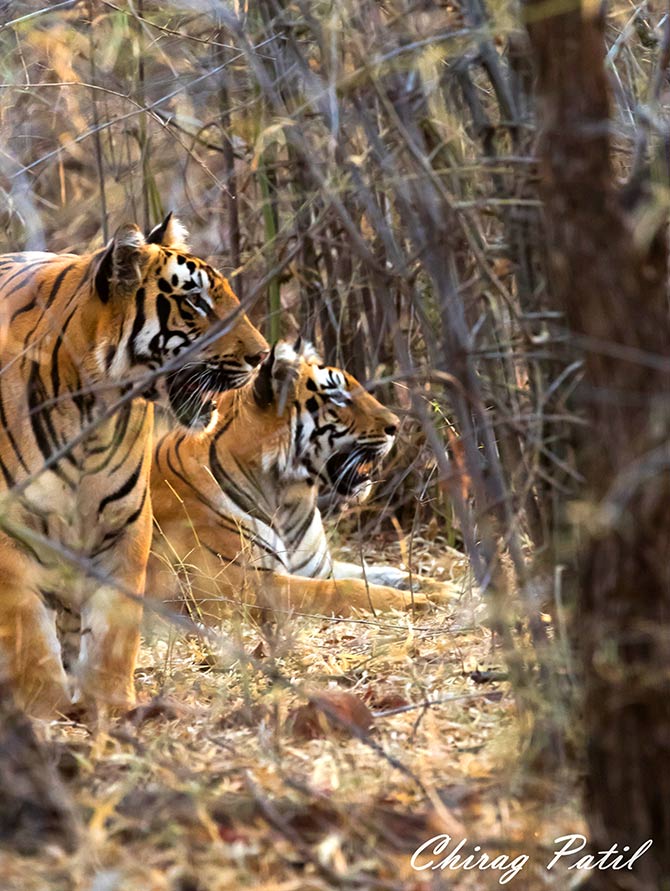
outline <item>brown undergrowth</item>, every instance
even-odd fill
[[[175,633],[160,622],[147,636],[136,675],[142,704],[124,720],[93,737],[83,726],[59,721],[45,728],[82,824],[82,843],[74,856],[51,846],[32,859],[5,852],[0,859],[0,888],[12,891],[218,891],[241,888],[306,891],[329,888],[438,889],[445,888],[482,889],[498,887],[499,873],[411,870],[410,857],[419,844],[443,832],[493,854],[529,854],[532,860],[513,881],[515,888],[565,887],[565,875],[555,877],[542,868],[555,836],[580,830],[571,787],[529,780],[522,767],[527,722],[519,716],[478,595],[470,588],[464,568],[449,557],[452,577],[462,573],[463,593],[452,609],[414,616],[397,613],[357,620],[299,617],[268,630],[246,620],[232,620],[222,631],[222,644]],[[417,543],[415,555],[419,568],[439,577],[445,546],[439,541]],[[390,546],[375,557],[400,563],[399,549]]]

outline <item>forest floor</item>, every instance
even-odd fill
[[[93,737],[80,725],[56,721],[43,729],[59,754],[59,766],[80,812],[83,842],[73,856],[52,845],[31,858],[0,852],[0,890],[5,891],[216,891],[252,888],[268,891],[314,891],[331,888],[487,891],[500,885],[506,870],[413,870],[409,859],[420,844],[442,833],[452,837],[442,857],[467,838],[461,854],[530,858],[505,883],[519,889],[568,888],[566,871],[546,871],[557,836],[581,831],[574,782],[543,779],[526,770],[528,726],[519,716],[479,598],[469,585],[464,561],[443,560],[446,550],[439,541],[422,543],[414,555],[422,570],[438,577],[448,572],[463,588],[452,607],[412,616],[397,612],[355,621],[300,617],[269,635],[250,622],[234,622],[227,629],[225,656],[215,656],[211,644],[158,630],[143,647],[136,676],[142,704],[128,719]],[[399,566],[401,553],[391,544],[374,557]]]

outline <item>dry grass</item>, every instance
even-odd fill
[[[269,634],[245,620],[232,621],[222,630],[239,654],[251,655],[255,668],[245,658],[213,660],[211,648],[156,627],[143,647],[136,678],[144,704],[130,719],[93,737],[83,727],[62,722],[47,728],[81,815],[83,842],[74,857],[51,847],[29,860],[5,852],[0,862],[0,886],[5,891],[186,891],[240,888],[315,889],[336,887],[389,888],[495,887],[498,877],[484,873],[413,872],[408,861],[417,845],[443,831],[494,852],[537,854],[515,882],[517,888],[551,887],[541,847],[563,832],[578,831],[572,788],[554,782],[528,784],[518,752],[527,733],[505,680],[477,684],[469,677],[475,669],[502,671],[502,662],[483,623],[483,606],[463,576],[463,594],[455,609],[412,618],[398,613],[361,621],[300,618]],[[316,730],[316,738],[306,738],[290,714],[314,689],[355,693],[374,714],[371,734]],[[445,551],[441,542],[416,541],[418,564],[438,575]],[[419,705],[430,699],[442,701],[428,709]],[[387,548],[386,561],[397,560],[392,548]]]

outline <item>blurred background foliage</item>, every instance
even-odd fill
[[[5,2],[0,43],[2,90],[0,110],[0,248],[84,251],[105,241],[120,223],[133,219],[146,229],[171,208],[189,225],[195,249],[229,274],[240,297],[257,297],[252,312],[272,339],[301,333],[315,341],[329,362],[343,365],[362,380],[380,379],[381,396],[407,412],[403,441],[378,501],[393,506],[402,521],[438,517],[451,542],[461,538],[448,499],[463,472],[456,461],[450,482],[414,420],[417,398],[443,449],[465,432],[454,427],[446,375],[456,370],[443,358],[454,306],[445,311],[444,300],[456,301],[462,321],[452,361],[463,348],[482,388],[481,397],[525,510],[541,536],[535,490],[565,485],[570,476],[563,447],[549,448],[545,426],[566,389],[558,386],[538,418],[536,384],[554,373],[543,304],[545,284],[530,147],[533,136],[525,48],[502,60],[498,48],[506,41],[524,43],[505,4],[487,11],[480,4],[260,2],[244,5],[96,2],[56,3],[51,12],[37,3]]]

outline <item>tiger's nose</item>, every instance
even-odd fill
[[[397,432],[398,427],[397,423],[387,425],[384,429],[384,432],[389,436],[395,436]]]
[[[269,350],[263,350],[256,354],[252,355],[248,355],[244,357],[246,362],[253,367],[255,367],[260,364],[266,359],[269,354]]]

